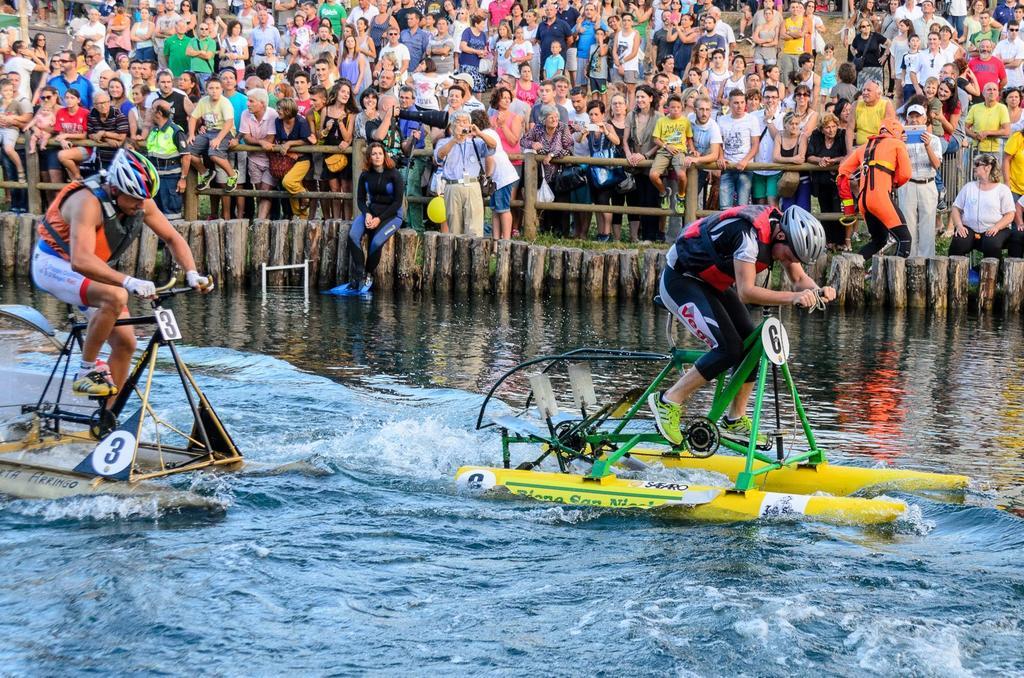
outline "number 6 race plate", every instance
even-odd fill
[[[763,324],[761,333],[761,337],[765,353],[768,358],[773,364],[781,366],[787,360],[790,346],[788,336],[784,327],[778,318],[769,318]]]
[[[155,318],[163,339],[167,341],[180,340],[182,335],[172,310],[160,308],[156,311]]]

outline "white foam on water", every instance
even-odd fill
[[[466,505],[437,507],[430,508],[383,504],[375,511],[375,515],[405,517],[409,516],[422,517],[456,518],[471,520],[483,520],[520,523],[525,522],[544,525],[572,525],[584,523],[600,516],[601,512],[597,510],[561,507],[538,503],[527,508],[522,502],[517,502],[515,508],[500,508],[493,502],[474,500],[467,500]]]
[[[733,630],[739,635],[750,640],[763,641],[768,638],[769,630],[769,625],[766,620],[759,618],[754,618],[750,619],[736,621],[733,625]]]
[[[387,422],[371,435],[363,449],[348,450],[347,458],[360,457],[372,463],[375,468],[394,472],[398,475],[429,479],[450,478],[458,468],[464,465],[494,465],[500,462],[500,447],[496,438],[490,436],[488,441],[464,428],[452,427],[433,416],[419,419],[405,419]]]
[[[128,497],[108,495],[77,497],[59,500],[16,500],[8,504],[8,509],[25,516],[38,517],[47,522],[54,522],[64,520],[108,520],[132,518],[157,518],[161,511],[160,503],[155,496],[137,497]]]
[[[930,620],[890,618],[860,619],[844,641],[844,646],[855,653],[857,664],[862,669],[881,675],[913,674],[956,677],[973,675],[962,665],[963,655],[958,628]],[[850,614],[843,621],[849,622]]]

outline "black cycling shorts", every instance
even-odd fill
[[[745,356],[743,342],[754,331],[755,326],[746,307],[740,300],[734,288],[729,288],[721,292],[695,276],[681,274],[667,266],[661,276],[660,291],[661,299],[669,312],[686,327],[688,331],[707,345],[709,350],[695,363],[695,367],[704,379],[711,381],[727,370],[739,366]],[[748,378],[748,382],[756,378],[756,370]]]

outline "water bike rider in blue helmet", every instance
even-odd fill
[[[696,221],[685,228],[669,251],[660,283],[660,297],[667,309],[695,336],[707,345],[708,350],[667,392],[650,394],[648,402],[661,435],[675,446],[683,442],[680,424],[683,404],[699,389],[728,369],[737,367],[745,356],[743,343],[756,327],[745,304],[813,306],[819,297],[828,302],[836,297],[832,287],[821,288],[806,273],[803,266],[812,263],[824,253],[826,240],[822,225],[816,217],[798,206],[792,206],[782,213],[775,206],[754,205],[735,207]],[[752,425],[745,413],[756,375],[756,370],[733,401],[720,426],[722,435],[744,443],[749,441]],[[792,282],[793,291],[775,291],[757,285],[756,274],[769,268],[774,260],[779,262]],[[758,445],[767,444],[767,438],[759,435]]]
[[[147,158],[132,150],[120,149],[104,173],[70,183],[57,194],[37,228],[39,237],[32,259],[32,274],[35,285],[61,300],[85,311],[89,322],[83,346],[80,368],[72,385],[73,393],[101,398],[115,395],[126,380],[136,343],[132,326],[115,326],[116,319],[127,316],[128,294],[143,298],[154,298],[156,287],[152,281],[138,279],[119,272],[111,267],[138,237],[144,225],[162,239],[178,264],[185,269],[187,285],[205,291],[212,289],[207,278],[199,275],[188,244],[158,209],[153,199],[159,188],[159,175]],[[98,360],[100,349],[109,340],[110,347],[109,366]]]

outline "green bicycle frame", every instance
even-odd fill
[[[816,465],[826,462],[825,452],[818,447],[787,363],[783,361],[778,367],[793,403],[809,449],[781,460],[771,458],[757,448],[756,443],[762,420],[768,375],[771,364],[760,339],[764,320],[744,342],[745,358],[732,374],[719,377],[707,419],[717,422],[756,370],[752,426],[753,434],[746,446],[723,438],[719,444],[747,458],[744,470],[738,474],[733,490],[742,491],[753,489],[758,477],[778,469],[796,464]],[[667,363],[611,430],[601,430],[600,425],[610,417],[606,411],[574,422],[572,431],[579,434],[591,450],[611,449],[599,457],[585,478],[596,481],[612,474],[612,468],[640,443],[671,444],[657,432],[647,433],[626,432],[626,427],[646,404],[647,398],[658,390],[669,375],[695,363],[705,352],[697,350],[673,348]],[[564,459],[579,453],[565,446],[555,437],[552,422],[547,421],[551,438],[535,435],[512,434],[503,429],[502,449],[505,468],[510,466],[510,444],[521,443],[541,444],[545,446],[545,455],[555,452],[564,471]]]

